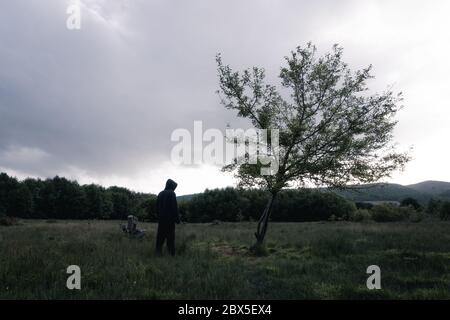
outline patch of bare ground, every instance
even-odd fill
[[[221,256],[228,257],[241,257],[254,258],[246,247],[237,247],[227,243],[216,243],[211,245],[211,250]]]

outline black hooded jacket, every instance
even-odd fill
[[[178,208],[177,204],[176,195],[174,191],[177,186],[176,182],[168,178],[165,189],[158,194],[157,201],[157,213],[159,222],[166,223],[180,223],[179,219]]]

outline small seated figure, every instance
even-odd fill
[[[145,234],[145,230],[141,230],[137,228],[138,217],[131,215],[130,214],[127,218],[127,225],[123,224],[122,223],[121,228],[123,232],[135,237],[140,238],[142,238]]]
[[[130,215],[126,218],[128,219],[127,227],[128,233],[133,234],[136,232],[137,224],[137,217],[133,216],[134,215]]]

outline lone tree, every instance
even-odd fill
[[[256,233],[256,245],[263,244],[274,199],[282,189],[294,183],[301,185],[312,183],[316,185],[343,188],[353,184],[375,182],[384,177],[388,177],[393,170],[402,169],[409,160],[408,153],[398,153],[391,142],[393,130],[397,122],[394,117],[400,108],[401,93],[395,94],[389,89],[383,93],[369,94],[366,82],[373,77],[371,73],[371,66],[353,73],[342,60],[343,49],[336,44],[328,54],[317,57],[316,47],[309,42],[305,47],[298,47],[285,58],[286,64],[279,73],[283,90],[279,91],[276,87],[265,83],[265,70],[257,67],[240,72],[235,72],[227,65],[223,64],[220,54],[216,57],[220,87],[218,91],[222,103],[226,108],[236,110],[238,116],[249,119],[256,129],[265,129],[269,132],[274,129],[279,129],[279,144],[275,145],[268,141],[269,149],[276,150],[279,171],[272,175],[262,175],[260,169],[266,165],[258,161],[256,165],[236,160],[232,163],[223,167],[223,171],[232,171],[238,179],[240,187],[259,187],[268,191],[271,195],[259,220]]]

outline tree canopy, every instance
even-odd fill
[[[277,171],[267,175],[260,169],[266,165],[260,161],[253,163],[244,161],[247,153],[222,169],[234,172],[241,186],[248,187],[259,186],[273,194],[260,218],[256,234],[257,241],[260,245],[265,235],[273,200],[279,191],[293,183],[303,185],[309,182],[317,185],[344,188],[350,184],[375,182],[390,175],[394,170],[402,168],[409,159],[408,154],[397,152],[392,141],[394,128],[397,123],[395,116],[400,107],[401,93],[395,94],[390,88],[381,93],[370,93],[367,81],[372,78],[371,66],[353,72],[342,59],[343,49],[335,44],[330,52],[318,57],[315,45],[309,43],[304,47],[298,47],[285,58],[285,65],[281,68],[279,76],[281,84],[280,88],[265,82],[265,69],[256,67],[239,72],[224,64],[220,55],[216,56],[219,80],[219,93],[223,105],[227,108],[236,111],[238,117],[248,118],[255,128],[265,130],[269,139],[268,143],[272,158],[278,163]],[[276,129],[278,133],[278,142],[270,141],[271,134]]]
[[[262,164],[231,164],[224,169],[236,172],[242,186],[262,186],[275,193],[287,186],[289,182],[311,182],[321,185],[344,187],[349,184],[374,182],[389,175],[392,171],[403,167],[409,159],[408,154],[396,152],[391,142],[393,130],[397,122],[394,117],[400,108],[401,93],[395,94],[389,89],[382,93],[369,94],[367,81],[372,78],[370,66],[364,69],[352,72],[342,60],[343,49],[336,44],[330,53],[317,57],[316,47],[310,43],[305,48],[298,47],[285,59],[286,65],[282,67],[279,75],[282,89],[289,91],[289,96],[284,95],[278,88],[265,82],[265,70],[257,67],[241,72],[234,72],[230,66],[223,64],[221,56],[217,56],[221,100],[226,108],[236,110],[238,116],[248,118],[257,129],[279,130],[279,146],[271,146],[277,149],[279,169],[275,175],[261,175],[259,170]]]

